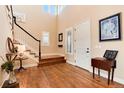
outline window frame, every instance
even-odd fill
[[[69,28],[67,28],[65,32],[65,44],[66,48],[65,46],[66,49],[65,50],[66,54],[73,55],[74,49],[74,38],[73,34],[74,36],[73,32],[73,28],[71,27]],[[71,46],[71,52],[68,51],[68,43],[67,45],[68,41],[68,35],[69,31],[71,33],[71,37],[70,44],[71,42],[70,46],[71,44],[70,48]]]
[[[44,31],[43,33],[42,31],[42,41],[41,39],[42,43],[41,45],[44,46],[50,46],[50,33],[48,31]],[[46,42],[48,43],[44,42],[44,37],[48,36],[46,37],[48,37],[48,42]],[[46,34],[46,35],[45,36],[45,34]]]

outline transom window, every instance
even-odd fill
[[[48,13],[52,15],[59,15],[65,7],[65,5],[43,5],[43,10]]]

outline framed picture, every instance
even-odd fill
[[[99,40],[102,41],[116,40],[120,40],[121,38],[121,33],[120,29],[121,31],[120,22],[120,13],[113,15],[106,18],[100,20],[99,23],[99,32],[100,30],[99,35]]]
[[[63,33],[59,33],[58,36],[58,41],[61,42],[63,41]]]

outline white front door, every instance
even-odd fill
[[[90,54],[90,21],[85,21],[87,22],[84,22],[80,24],[75,27],[74,36],[74,40],[75,38],[74,42],[75,40],[74,45],[75,55],[76,65],[87,70],[90,70],[91,59]]]

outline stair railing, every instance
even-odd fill
[[[12,14],[13,18],[13,26],[14,24],[18,27],[29,36],[35,40],[37,42],[39,42],[39,63],[41,60],[41,40],[39,40],[32,35],[22,27],[16,22],[16,18],[13,14],[13,10],[11,5]]]
[[[41,40],[39,40],[32,35],[27,31],[18,24],[17,25],[16,18],[17,17],[13,16],[14,22],[17,27],[18,27],[27,34],[31,37],[36,41],[39,42],[39,63],[41,59]]]

